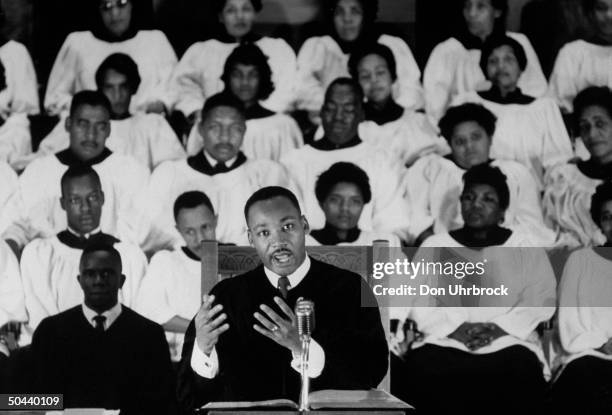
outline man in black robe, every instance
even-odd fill
[[[201,308],[187,330],[178,381],[179,401],[186,410],[191,411],[210,401],[253,401],[282,398],[297,401],[300,387],[299,360],[301,345],[296,326],[296,318],[292,310],[300,296],[311,300],[315,303],[316,319],[310,347],[309,374],[312,390],[331,389],[368,389],[377,387],[387,371],[388,349],[378,308],[361,307],[361,293],[373,297],[365,281],[357,274],[314,260],[305,254],[305,236],[309,228],[294,195],[286,189],[279,187],[266,187],[255,192],[246,203],[245,210],[250,244],[255,248],[263,264],[249,272],[220,282],[206,295]]]

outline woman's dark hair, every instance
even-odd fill
[[[443,137],[450,143],[455,127],[461,123],[471,121],[475,122],[481,126],[490,137],[493,137],[495,130],[495,126],[497,119],[490,111],[480,104],[470,103],[465,104],[449,108],[439,122],[438,126]]]
[[[612,182],[607,181],[597,186],[595,193],[592,195],[591,199],[590,214],[593,221],[600,228],[601,214],[601,210],[605,202],[612,201]]]
[[[227,0],[212,0],[212,9],[216,15],[222,12],[226,4]],[[250,0],[251,3],[253,7],[256,12],[260,12],[261,11],[263,6],[262,1],[263,0]]]
[[[221,78],[225,84],[225,90],[231,92],[229,89],[231,73],[235,66],[239,64],[248,65],[252,65],[256,67],[259,75],[259,89],[257,95],[257,100],[266,100],[274,90],[274,85],[272,79],[272,72],[268,62],[268,58],[261,50],[258,46],[249,42],[240,45],[234,49],[226,60],[223,73]]]
[[[504,35],[497,36],[492,36],[487,39],[483,45],[480,60],[480,67],[485,75],[487,77],[487,65],[488,59],[494,50],[502,46],[509,46],[513,51],[521,71],[524,71],[527,65],[527,59],[525,51],[521,44],[511,37]]]
[[[604,86],[600,87],[589,87],[583,90],[574,98],[573,105],[574,109],[573,116],[573,124],[574,134],[578,137],[580,129],[580,119],[583,111],[588,107],[595,106],[605,109],[611,119],[612,117],[612,91],[607,87]]]
[[[507,177],[498,168],[485,163],[470,168],[463,176],[464,190],[471,186],[483,184],[489,185],[496,190],[499,200],[499,208],[505,211],[508,208],[510,200],[510,194],[507,182]]]
[[[364,47],[357,50],[350,56],[348,64],[349,73],[353,79],[358,80],[358,66],[361,60],[367,56],[372,55],[376,55],[382,57],[386,62],[391,75],[392,81],[397,80],[396,60],[390,48],[379,43],[369,43]]]
[[[139,30],[149,29],[153,28],[153,9],[151,0],[129,0],[132,5],[132,10],[130,26],[127,32],[118,39],[113,38],[108,32],[108,29],[105,27],[101,17],[100,6],[101,0],[86,0],[90,11],[87,13],[91,16],[88,20],[94,36],[102,40],[113,41],[130,39],[135,36]]]
[[[372,196],[368,175],[363,170],[354,164],[345,162],[339,162],[334,164],[327,170],[320,174],[315,185],[315,194],[319,203],[322,204],[335,185],[339,183],[351,183],[357,186],[360,190],[365,204],[370,203]]]
[[[99,91],[103,87],[106,74],[107,71],[111,69],[123,75],[127,78],[132,94],[135,94],[139,87],[141,80],[136,62],[128,55],[120,53],[115,53],[107,57],[98,68],[95,75],[96,84]]]

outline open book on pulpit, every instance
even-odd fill
[[[405,410],[414,408],[383,390],[321,390],[309,394],[309,404],[311,410],[332,409],[375,409],[388,410],[396,409]],[[257,401],[247,402],[243,401],[233,402],[212,402],[207,404],[200,408],[201,411],[239,409],[264,409],[268,408],[297,410],[300,405],[288,399],[276,399],[274,400]]]

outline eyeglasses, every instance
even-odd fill
[[[104,11],[108,11],[115,7],[121,8],[125,7],[129,4],[130,0],[105,0],[100,2],[100,10]]]

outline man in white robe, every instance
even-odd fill
[[[138,228],[137,222],[140,217],[133,212],[133,200],[136,193],[145,187],[149,176],[148,170],[131,157],[113,153],[104,145],[110,133],[110,103],[102,93],[93,91],[82,91],[74,96],[70,115],[65,124],[70,136],[70,147],[60,152],[36,160],[28,166],[19,179],[19,189],[9,203],[13,212],[17,212],[19,216],[3,235],[3,239],[7,240],[15,247],[22,247],[31,240],[37,237],[50,237],[66,228],[66,218],[60,206],[60,198],[61,194],[60,181],[62,175],[70,166],[83,163],[92,166],[100,176],[103,190],[106,196],[105,203],[106,208],[102,214],[101,225],[104,230],[123,239],[134,241],[138,239],[132,230]]]
[[[202,254],[201,240],[215,240],[216,216],[209,198],[203,192],[191,191],[182,194],[176,199],[173,210],[177,229],[184,241],[184,245],[171,251],[164,250],[156,253],[151,259],[147,272],[140,289],[137,311],[164,327],[170,350],[171,359],[176,362],[180,361],[184,335],[190,321],[197,312],[201,304]]]
[[[105,201],[105,195],[98,175],[91,166],[79,165],[68,168],[61,180],[61,207],[65,212],[67,227],[56,235],[45,238],[35,239],[26,246],[21,257],[21,270],[29,319],[26,331],[31,335],[43,318],[62,312],[83,302],[83,293],[77,279],[79,272],[79,262],[84,248],[91,243],[107,243],[115,246],[121,256],[126,281],[120,292],[120,300],[129,307],[134,307],[140,284],[145,274],[147,262],[143,252],[134,244],[123,242],[112,236],[102,232],[100,222]]]
[[[202,120],[199,125],[200,133],[204,138],[204,149],[196,155],[185,160],[164,162],[153,172],[146,194],[142,196],[139,204],[150,220],[144,245],[146,252],[183,245],[183,241],[175,226],[172,214],[172,207],[178,195],[191,190],[199,190],[208,195],[219,215],[217,234],[219,241],[226,243],[246,244],[246,224],[242,215],[242,208],[250,194],[262,187],[273,185],[293,188],[289,175],[283,166],[270,160],[250,160],[239,150],[245,133],[245,117],[243,103],[233,96],[218,94],[207,100],[202,111]]]
[[[324,134],[324,138],[311,145],[307,145],[288,153],[282,157],[281,161],[291,173],[299,188],[299,196],[303,202],[303,209],[313,230],[321,228],[325,225],[325,216],[315,196],[315,183],[318,176],[336,162],[350,162],[364,170],[369,178],[372,191],[372,202],[365,205],[359,223],[359,228],[365,231],[383,231],[393,232],[403,239],[410,239],[407,233],[409,213],[399,187],[400,170],[401,165],[396,158],[370,144],[362,142],[358,134],[358,126],[363,118],[363,93],[358,83],[350,78],[340,78],[331,84],[327,91],[324,104],[321,110]]]

